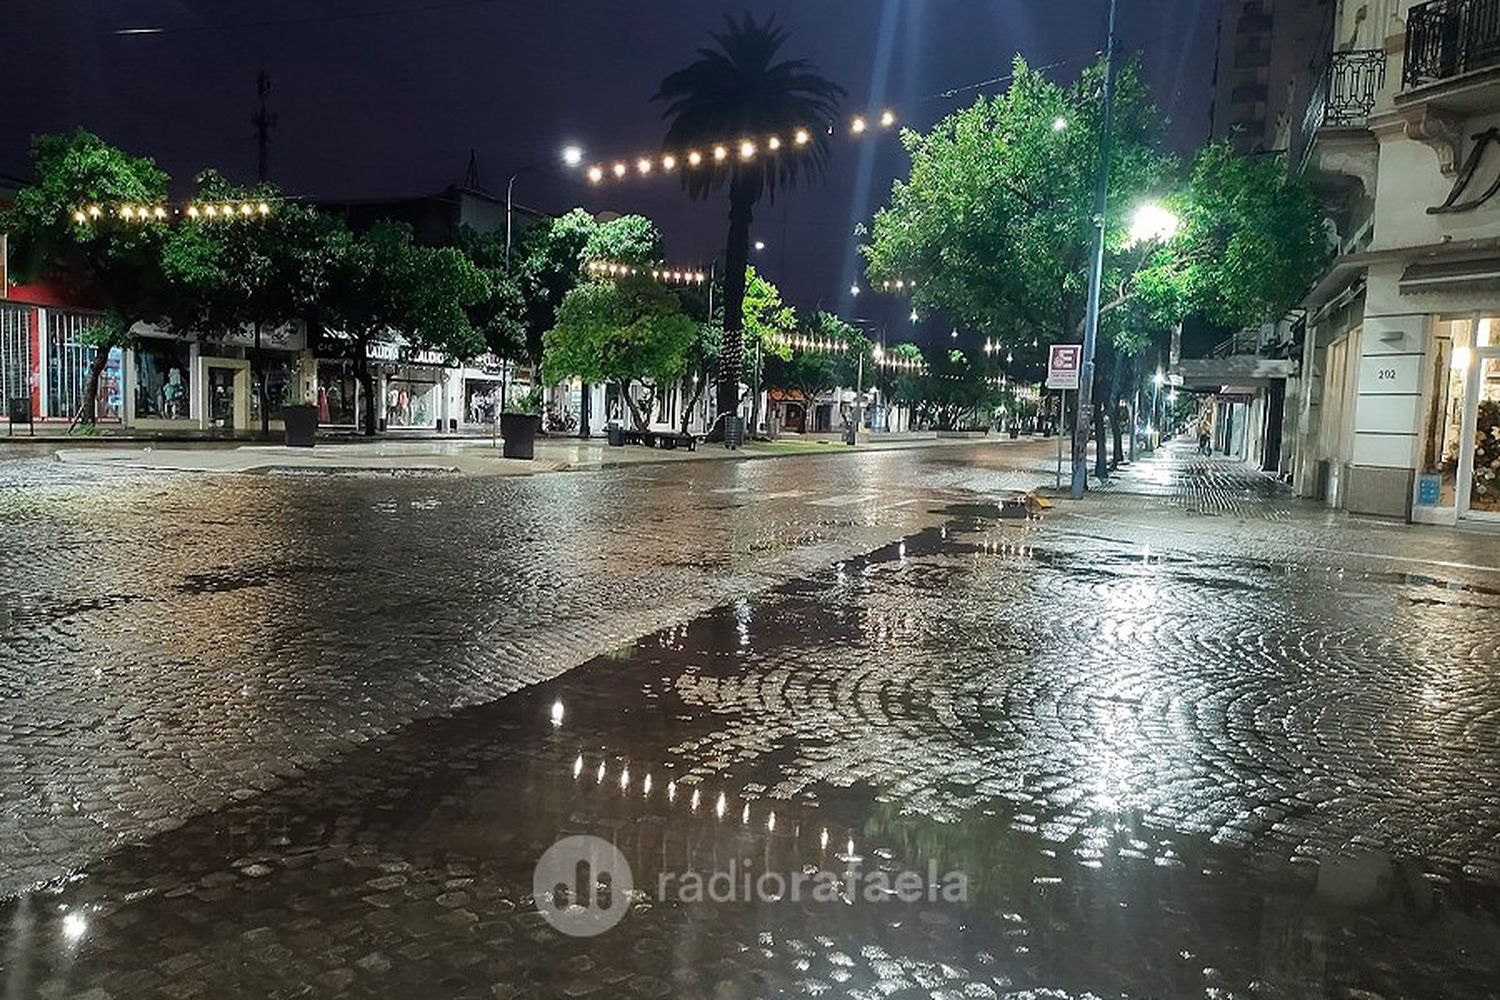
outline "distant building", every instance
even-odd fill
[[[1229,140],[1238,153],[1257,153],[1276,149],[1278,132],[1293,108],[1299,111],[1306,94],[1315,54],[1328,46],[1328,37],[1333,21],[1333,0],[1221,0],[1218,50],[1215,67],[1211,138]]]

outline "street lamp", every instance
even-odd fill
[[[766,250],[766,244],[762,241],[758,240],[754,242],[754,248],[757,252]]]
[[[1129,243],[1133,246],[1147,242],[1163,242],[1171,239],[1176,233],[1181,222],[1176,215],[1159,204],[1147,203],[1138,207],[1133,215],[1128,234]]]
[[[507,272],[510,266],[513,226],[513,190],[516,179],[520,176],[546,165],[548,161],[540,161],[522,167],[509,176],[506,188],[506,229],[505,260]],[[583,151],[580,146],[570,144],[561,151],[560,158],[567,167],[577,167],[583,160]]]

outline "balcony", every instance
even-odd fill
[[[1365,128],[1376,105],[1378,95],[1385,82],[1387,61],[1385,51],[1378,49],[1368,49],[1332,53],[1311,95],[1305,111],[1300,134],[1303,161],[1311,151],[1319,131],[1325,128]]]
[[[1331,53],[1310,95],[1292,149],[1292,165],[1326,193],[1344,199],[1350,179],[1358,181],[1366,194],[1371,193],[1378,148],[1368,125],[1386,81],[1387,56],[1383,49],[1364,49]]]
[[[1500,65],[1500,0],[1429,0],[1411,8],[1408,14],[1402,83],[1407,91],[1450,80]]]

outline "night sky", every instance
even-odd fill
[[[1070,79],[1102,46],[1106,0],[635,0],[194,0],[0,0],[6,43],[0,70],[6,112],[0,116],[0,172],[24,176],[30,134],[83,126],[132,151],[153,156],[185,191],[194,172],[212,165],[238,181],[254,180],[255,79],[262,67],[273,77],[272,107],[281,120],[273,135],[270,177],[290,194],[337,199],[432,194],[463,179],[471,147],[477,151],[481,185],[502,196],[510,172],[536,164],[516,182],[516,202],[558,213],[578,203],[593,211],[644,212],[660,223],[671,263],[702,264],[722,253],[726,204],[688,202],[672,182],[659,179],[593,187],[557,160],[561,147],[576,142],[592,162],[656,151],[664,130],[651,97],[665,74],[689,61],[728,12],[778,13],[793,35],[785,55],[807,58],[850,92],[846,112],[892,106],[906,125],[923,128],[977,93],[965,88],[956,99],[938,95],[1006,74],[1016,51],[1038,66],[1067,60],[1052,75]],[[860,142],[836,142],[827,181],[761,206],[752,237],[768,244],[755,261],[795,304],[904,324],[908,305],[867,295],[852,303],[847,288],[858,275],[853,227],[877,208],[906,163],[893,134]],[[1189,151],[1207,137],[1218,3],[1207,0],[1121,0],[1122,43],[1141,54],[1158,104],[1170,118],[1177,147]],[[129,28],[164,28],[160,34],[117,35]]]

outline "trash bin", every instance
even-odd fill
[[[622,429],[616,425],[612,425],[607,428],[607,433],[608,445],[612,447],[622,447],[624,442]]]

